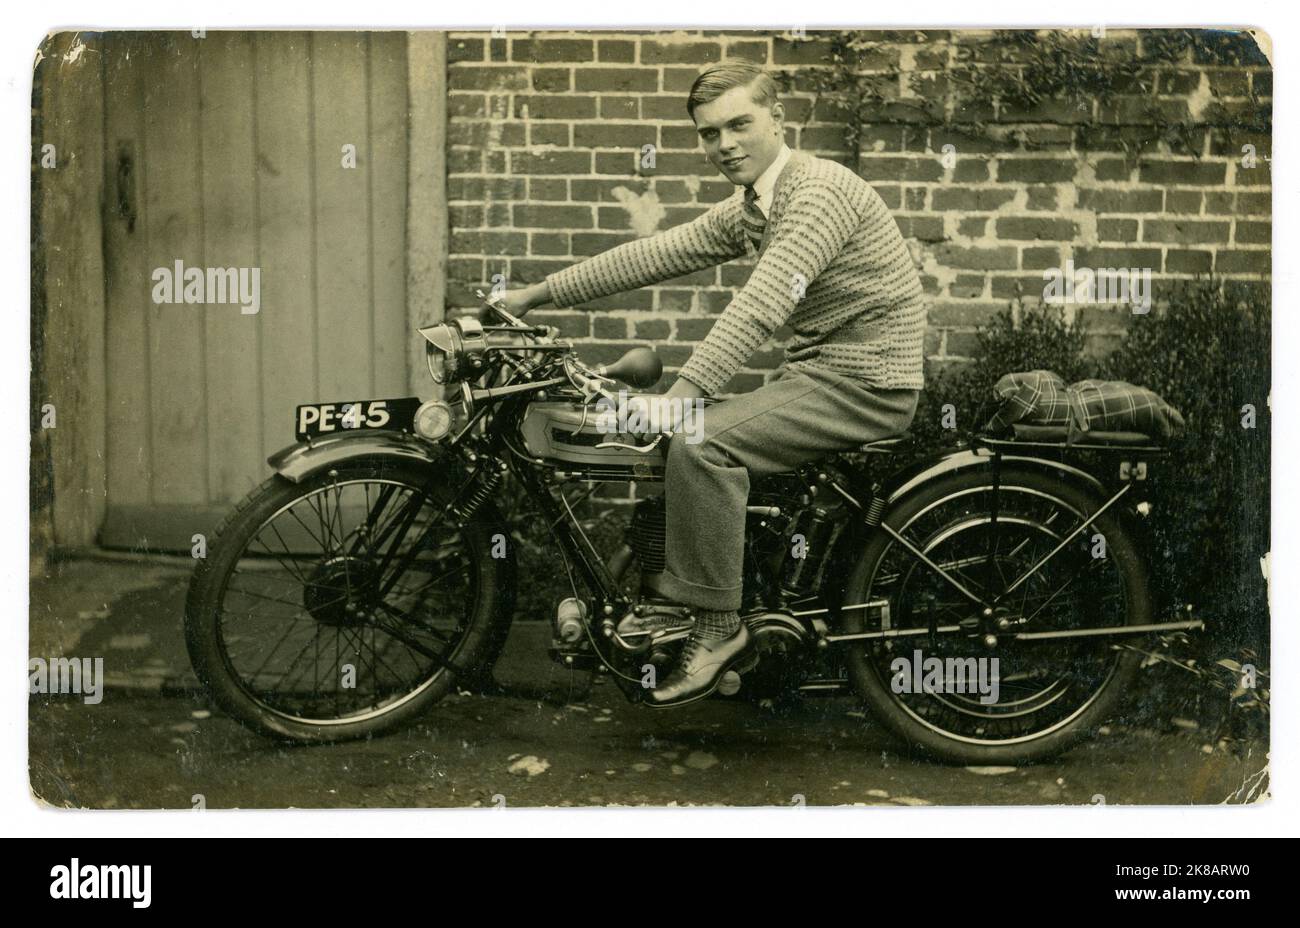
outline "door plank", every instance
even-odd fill
[[[261,320],[263,360],[261,375],[263,410],[261,455],[263,459],[294,441],[292,426],[293,407],[321,399],[316,375],[315,234],[311,147],[310,40],[306,32],[256,32],[253,51],[258,99],[256,117],[256,169],[261,262],[263,267]]]
[[[144,113],[146,157],[142,190],[146,206],[149,268],[174,268],[177,259],[187,268],[204,266],[202,235],[198,101],[198,42],[189,32],[153,33],[143,52],[146,76]],[[148,300],[151,385],[152,501],[201,504],[207,502],[207,441],[205,432],[204,323],[206,313],[228,311],[229,307],[169,303],[154,304],[149,295],[154,282],[147,278],[135,284],[142,297]]]
[[[370,125],[372,158],[369,163],[372,203],[371,238],[373,243],[372,278],[374,317],[374,391],[376,396],[406,396],[408,379],[406,367],[407,347],[413,334],[408,327],[406,308],[407,111],[406,34],[399,32],[372,32],[369,37],[370,71]]]
[[[152,311],[147,243],[148,226],[142,189],[146,153],[143,109],[149,37],[129,32],[105,32],[104,36],[105,134],[104,165],[106,190],[104,224],[107,382],[106,387],[106,449],[107,493],[110,504],[146,504],[151,500],[152,479],[150,369],[148,326]]]
[[[367,171],[373,157],[368,131],[366,44],[365,33],[318,32],[313,34],[312,76],[315,101],[314,150],[317,245],[318,352],[321,399],[328,401],[362,398],[372,390],[373,327],[372,322],[370,211]],[[356,168],[347,168],[342,165],[344,145],[356,146]]]
[[[252,38],[249,32],[210,31],[198,47],[200,62],[203,219],[204,253],[209,267],[259,268],[254,147],[255,100],[252,65]],[[259,377],[261,312],[246,315],[238,305],[209,307],[206,313],[207,453],[209,461],[209,502],[235,502],[265,476],[266,468],[261,451],[262,407]]]

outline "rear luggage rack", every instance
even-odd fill
[[[1170,449],[1158,439],[1143,433],[1124,431],[1082,431],[1064,426],[1033,425],[1017,423],[1012,425],[1013,435],[997,437],[981,434],[976,436],[976,442],[994,449],[1043,448],[1078,451],[1121,452],[1151,454],[1165,454]]]

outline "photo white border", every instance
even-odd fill
[[[1300,511],[1288,468],[1273,469],[1273,602],[1272,643],[1272,800],[1251,806],[914,808],[710,810],[498,810],[73,812],[38,807],[28,789],[26,663],[28,580],[28,453],[15,434],[6,444],[3,464],[6,492],[0,494],[0,591],[7,620],[0,632],[0,666],[22,667],[0,708],[0,819],[6,834],[52,836],[249,836],[526,835],[715,836],[719,835],[1004,836],[1295,836],[1298,816],[1296,690],[1288,682],[1296,660],[1297,624],[1290,614],[1300,600],[1296,537]],[[30,104],[34,53],[45,32],[67,28],[492,28],[571,28],[575,25],[608,27],[773,28],[1008,28],[1020,26],[1221,26],[1261,28],[1273,40],[1276,93],[1273,176],[1274,211],[1272,279],[1276,400],[1272,404],[1274,462],[1290,460],[1300,451],[1296,380],[1300,372],[1288,349],[1300,347],[1295,313],[1296,269],[1284,256],[1295,251],[1299,188],[1284,156],[1298,141],[1292,115],[1298,90],[1289,50],[1296,20],[1293,3],[1226,4],[1187,0],[1142,4],[1112,0],[1055,8],[1020,0],[976,7],[946,0],[903,8],[853,3],[800,3],[806,22],[788,23],[790,3],[754,0],[744,5],[749,22],[735,23],[735,5],[702,16],[701,4],[674,0],[571,8],[562,15],[519,0],[497,0],[488,7],[497,20],[458,15],[455,7],[375,1],[360,5],[312,6],[276,0],[189,5],[157,0],[134,3],[130,11],[85,1],[6,7],[7,28],[0,30],[4,185],[8,218],[2,226],[4,278],[21,331],[6,341],[0,372],[9,397],[29,397],[30,153]]]

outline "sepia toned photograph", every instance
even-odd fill
[[[30,587],[27,717],[30,791],[42,807],[95,810],[624,807],[1221,806],[1269,801],[1273,39],[1256,28],[868,28],[51,31],[34,55],[31,119]]]

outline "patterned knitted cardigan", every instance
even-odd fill
[[[709,395],[717,393],[761,345],[787,321],[794,334],[784,353],[787,369],[814,366],[863,379],[872,387],[921,389],[925,309],[919,276],[893,217],[872,186],[838,163],[795,152],[778,178],[767,226],[753,273],[679,372]],[[554,304],[565,307],[677,277],[753,253],[741,225],[743,189],[690,222],[639,240],[623,244],[546,277]]]

